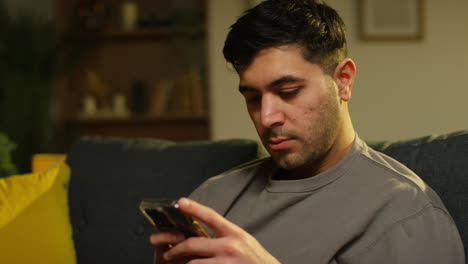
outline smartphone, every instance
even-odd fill
[[[178,231],[183,233],[186,238],[196,236],[209,237],[208,233],[203,228],[198,221],[180,211],[178,208],[177,200],[162,198],[146,198],[141,201],[139,208],[142,213],[150,223],[154,226],[157,231]]]

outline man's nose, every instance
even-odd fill
[[[261,111],[261,124],[266,128],[271,128],[273,127],[282,125],[284,122],[284,114],[281,109],[281,102],[279,102],[272,96],[263,96],[262,98]]]

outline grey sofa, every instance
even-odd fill
[[[206,179],[230,168],[253,159],[266,155],[255,141],[241,140],[205,141],[178,143],[154,139],[118,139],[84,138],[75,143],[68,154],[67,161],[72,171],[69,189],[69,203],[74,242],[79,264],[88,263],[133,263],[150,264],[153,257],[153,250],[148,242],[149,235],[153,230],[136,208],[143,197],[175,197],[186,196],[197,186]],[[468,131],[439,136],[431,136],[397,142],[373,142],[371,146],[399,160],[418,173],[441,197],[450,211],[461,233],[466,253],[468,237]]]

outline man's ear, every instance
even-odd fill
[[[356,74],[356,66],[350,58],[346,58],[339,63],[335,69],[334,75],[334,79],[338,87],[338,94],[341,100],[347,102],[351,99],[352,90]]]

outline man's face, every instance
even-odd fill
[[[330,150],[337,136],[340,123],[340,116],[339,99],[337,95],[337,87],[331,76],[325,74],[319,65],[306,61],[302,56],[301,47],[294,45],[288,45],[261,50],[254,58],[251,64],[240,72],[240,81],[239,90],[245,98],[249,114],[263,143],[268,151],[279,166],[289,170],[316,169]]]

